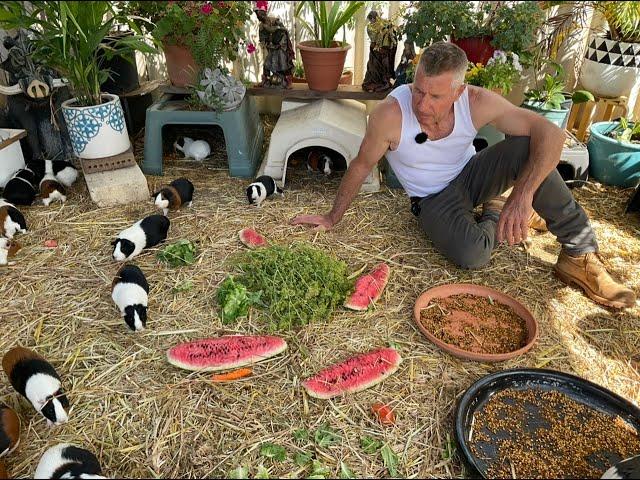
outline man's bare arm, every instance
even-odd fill
[[[358,193],[363,182],[388,149],[390,144],[389,135],[390,131],[389,126],[393,121],[398,122],[394,117],[400,118],[399,106],[394,100],[388,99],[377,106],[370,115],[366,132],[357,155],[350,163],[348,168],[344,175],[337,192],[333,207],[329,213],[324,215],[302,215],[292,219],[291,224],[315,224],[317,229],[327,230],[339,223],[348,207]]]

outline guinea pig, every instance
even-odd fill
[[[43,204],[47,206],[58,199],[63,204],[66,200],[66,191],[64,186],[50,173],[46,173],[39,186],[40,188],[40,194]]]
[[[119,271],[112,283],[112,299],[120,310],[125,322],[130,329],[134,331],[140,331],[145,329],[146,325],[149,286],[144,274],[139,267],[131,264],[125,264]]]
[[[8,259],[14,256],[21,247],[17,242],[8,239],[0,236],[0,266],[4,266],[9,264]]]
[[[69,402],[62,388],[60,377],[52,365],[39,355],[31,350],[23,347],[15,347],[5,354],[2,360],[2,366],[14,389],[28,400],[36,410],[45,417],[49,426],[62,424],[68,422],[68,414]]]
[[[1,458],[0,461],[0,479],[6,479],[10,478],[9,473],[7,472],[5,464],[3,460]]]
[[[47,172],[53,175],[57,181],[66,187],[71,187],[78,177],[78,170],[70,162],[63,160],[38,160],[29,162],[28,167],[34,172],[36,179],[35,183],[40,183]]]
[[[68,443],[62,443],[49,448],[45,451],[40,460],[33,477],[35,479],[56,479],[60,478],[83,479],[88,479],[107,478],[101,475],[102,471],[100,464],[96,456],[91,452],[78,446]]]
[[[162,210],[165,216],[167,215],[169,210],[177,210],[183,205],[191,206],[193,197],[194,189],[192,182],[185,178],[178,178],[166,186],[164,186],[157,192],[153,194],[155,201],[155,205]]]
[[[174,143],[174,148],[184,153],[186,159],[191,158],[197,161],[201,161],[210,155],[211,151],[209,144],[203,140],[194,140],[188,137],[183,137],[183,144],[181,147],[176,140]]]
[[[332,173],[333,165],[333,161],[329,155],[315,150],[311,150],[307,157],[307,170],[315,172],[322,172],[327,176]]]
[[[0,404],[0,457],[3,457],[13,452],[19,444],[20,440],[20,421],[18,416],[14,410],[4,404]]]
[[[258,207],[267,198],[271,196],[275,193],[277,193],[284,196],[284,191],[278,187],[274,179],[267,175],[263,175],[256,178],[254,182],[250,184],[246,191],[247,198],[250,204],[254,204]]]
[[[13,178],[6,183],[3,193],[3,195],[8,202],[17,205],[32,205],[37,193],[35,186],[35,175],[30,169],[26,168],[20,170],[14,174]]]
[[[27,229],[27,226],[25,218],[21,212],[13,205],[0,201],[0,236],[5,237],[11,240],[16,233],[25,233]]]
[[[112,255],[115,261],[126,261],[136,256],[145,248],[153,247],[166,239],[170,224],[169,219],[162,215],[151,215],[137,222],[133,225],[119,233],[115,240],[110,243],[114,248]]]

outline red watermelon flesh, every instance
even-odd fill
[[[346,393],[354,393],[368,388],[382,381],[397,370],[401,362],[401,358],[398,352],[392,348],[383,348],[354,357],[343,362],[326,368],[316,375],[301,383],[311,397],[327,399]]]
[[[176,345],[167,351],[167,356],[169,363],[180,368],[195,371],[214,371],[235,368],[258,362],[279,354],[287,348],[286,342],[281,338],[273,336],[249,336],[233,335],[214,338],[202,339]]]
[[[366,310],[370,304],[375,303],[380,297],[388,281],[390,274],[390,269],[388,265],[384,263],[380,263],[368,274],[363,275],[356,281],[353,294],[347,299],[344,305],[347,308],[354,310]]]
[[[250,228],[245,228],[240,231],[239,234],[240,241],[249,248],[255,248],[265,246],[267,245],[266,239],[256,231]]]

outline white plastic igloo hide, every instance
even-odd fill
[[[357,101],[346,100],[317,99],[319,100],[287,100],[282,103],[281,113],[272,133],[267,157],[257,174],[271,176],[283,187],[285,183],[287,162],[291,154],[306,147],[319,146],[334,150],[344,157],[348,166],[351,160],[356,157],[366,130],[367,120],[365,105]],[[378,168],[376,166],[365,180],[360,192],[376,192],[381,188]]]

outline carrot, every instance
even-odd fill
[[[372,405],[372,410],[382,425],[395,425],[395,414],[390,406],[377,402]]]
[[[231,381],[247,377],[252,374],[252,368],[240,368],[240,369],[220,374],[215,374],[210,377],[213,382],[222,382]]]

